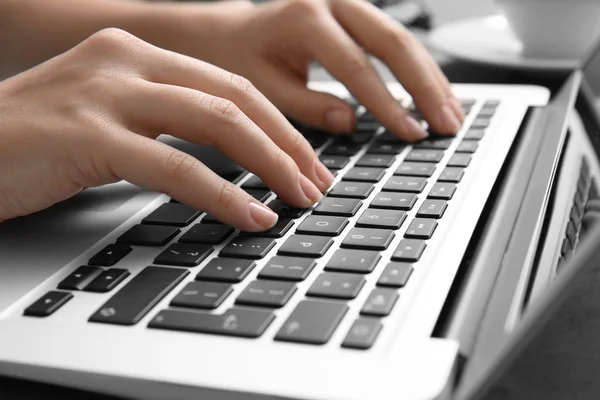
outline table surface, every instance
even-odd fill
[[[440,54],[433,54],[446,74],[452,82],[463,83],[520,83],[525,82],[543,84],[547,86],[556,86],[561,78],[548,81],[547,77],[540,78],[516,71],[512,71],[486,66],[470,64],[450,59]],[[24,399],[33,400],[50,399],[73,400],[77,399],[96,400],[113,400],[117,398],[102,395],[38,383],[0,377],[0,399]],[[426,0],[425,2],[432,13],[435,25],[463,18],[470,17],[488,15],[496,11],[492,0]],[[385,80],[393,80],[394,78],[384,66],[376,65]],[[310,77],[315,80],[328,79],[327,74],[320,71],[315,71]],[[420,32],[416,34],[423,39],[426,44],[426,36]]]

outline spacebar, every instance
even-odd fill
[[[117,293],[102,306],[90,317],[89,321],[96,322],[124,325],[133,325],[141,319],[188,274],[187,270],[175,268],[166,268],[150,266],[145,268]]]

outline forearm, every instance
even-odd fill
[[[214,44],[213,37],[218,36],[226,29],[227,14],[222,4],[193,4],[155,3],[138,1],[114,0],[0,0],[0,54],[2,67],[0,73],[13,74],[38,64],[71,48],[92,34],[104,28],[111,27],[120,28],[158,46],[180,52],[186,53],[185,36],[191,34],[195,35],[194,48],[194,55],[210,59]]]

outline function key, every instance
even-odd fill
[[[28,316],[43,317],[51,315],[74,296],[68,292],[50,291],[24,310],[24,315]]]
[[[219,256],[226,257],[239,258],[256,259],[260,259],[266,256],[266,255],[276,244],[275,240],[270,238],[247,236],[235,236],[221,251]]]
[[[484,134],[484,130],[482,129],[478,129],[470,128],[465,134],[463,138],[465,140],[480,140],[483,138]]]
[[[332,239],[328,237],[295,234],[288,238],[278,250],[278,254],[283,255],[317,258],[322,257],[333,243]]]
[[[255,175],[252,175],[240,186],[244,189],[268,189],[267,185],[261,180],[261,178]]]
[[[319,157],[319,158],[322,163],[329,169],[343,169],[347,165],[351,158],[345,156],[327,155],[323,155]]]
[[[477,150],[478,146],[479,143],[477,141],[469,140],[463,140],[458,146],[456,150],[456,152],[461,153],[473,153]]]
[[[382,179],[385,174],[385,169],[378,168],[360,167],[354,167],[347,172],[341,180],[347,181],[366,182],[370,182],[374,183],[378,182]]]
[[[325,344],[330,338],[348,310],[348,306],[342,302],[305,300],[299,303],[282,326],[274,340],[314,344]]]
[[[172,244],[155,258],[154,263],[158,264],[191,267],[199,265],[213,250],[212,246],[199,244],[179,243]]]
[[[362,205],[361,201],[357,199],[326,197],[321,200],[321,202],[313,209],[313,214],[318,215],[329,215],[350,217],[356,214]]]
[[[417,217],[434,218],[438,219],[442,217],[447,207],[447,202],[443,200],[428,200],[430,199],[424,201],[417,213]]]
[[[206,224],[201,224],[201,223],[193,226],[185,233],[180,237],[179,242],[184,243],[194,243],[216,245],[223,242],[236,230],[232,227],[224,225]]]
[[[419,260],[426,246],[426,242],[422,240],[412,239],[402,239],[399,244],[395,250],[392,256],[392,260],[397,261],[410,261],[415,262]]]
[[[156,315],[149,323],[149,328],[162,329],[221,335],[254,338],[260,337],[271,323],[275,317],[270,310],[266,310],[242,308],[232,308],[221,314],[212,314],[207,312],[187,311],[163,310]]]
[[[310,273],[317,263],[314,259],[299,257],[275,256],[270,259],[270,260],[260,272],[258,277],[262,279],[274,279],[296,281],[303,281]]]
[[[435,219],[425,218],[415,218],[410,225],[405,233],[405,237],[410,238],[427,239],[431,238],[437,226],[437,222]]]
[[[296,230],[296,233],[314,235],[333,236],[337,236],[341,233],[348,223],[348,219],[341,217],[310,215],[304,220]]]
[[[402,210],[408,211],[413,207],[417,200],[417,194],[406,193],[380,192],[382,193],[377,194],[371,203],[369,207],[376,208]]]
[[[164,246],[181,231],[175,227],[154,225],[135,225],[117,239],[117,242],[131,245],[150,246]]]
[[[110,244],[103,249],[91,258],[88,262],[89,265],[96,266],[113,266],[128,254],[130,253],[132,249],[130,246],[123,244]]]
[[[374,154],[385,154],[396,155],[400,153],[404,149],[406,145],[404,142],[395,143],[379,142],[379,141],[374,143],[368,148],[367,153]]]
[[[298,218],[303,215],[306,209],[301,208],[297,208],[291,207],[287,205],[280,199],[275,199],[268,203],[268,207],[281,217],[284,218],[290,218],[294,219]]]
[[[443,158],[444,152],[440,150],[436,150],[414,149],[406,156],[405,161],[412,161],[432,163],[438,163]]]
[[[353,324],[346,336],[341,347],[355,349],[368,349],[372,347],[378,335],[382,328],[382,325],[379,319],[375,318],[358,318]]]
[[[236,283],[242,281],[250,272],[254,268],[256,264],[251,260],[217,257],[219,258],[214,258],[207,263],[197,275],[195,279],[203,281],[216,281]]]
[[[461,168],[446,167],[439,176],[438,181],[442,182],[446,182],[459,183],[461,180],[464,174],[464,170]]]
[[[271,195],[273,193],[269,190],[265,189],[249,189],[245,191],[255,199],[259,202],[263,202],[268,199]]]
[[[479,118],[490,118],[495,114],[496,110],[495,108],[482,108],[479,112],[477,116]]]
[[[453,142],[453,138],[440,138],[438,139],[429,139],[423,140],[414,144],[413,147],[417,149],[447,150]]]
[[[413,271],[413,268],[411,264],[400,262],[390,262],[386,267],[377,282],[377,286],[400,288],[404,287],[407,283]]]
[[[240,232],[239,234],[243,236],[256,236],[274,238],[281,238],[292,228],[294,224],[293,220],[284,218],[279,218],[275,225],[269,229],[265,231],[259,232]]]
[[[393,230],[391,230],[360,228],[353,228],[344,239],[341,246],[347,248],[354,248],[370,250],[385,250],[393,239],[394,235]]]
[[[456,190],[456,185],[452,183],[436,182],[430,191],[427,197],[431,199],[439,199],[448,200],[452,199],[453,195]]]
[[[376,288],[371,293],[367,299],[360,312],[362,315],[381,316],[386,316],[390,314],[399,296],[398,292],[393,289]]]
[[[462,99],[460,100],[461,104],[461,107],[472,107],[476,102],[476,100],[472,99]]]
[[[358,220],[356,224],[357,227],[384,228],[396,230],[400,228],[406,217],[406,213],[403,211],[376,209],[368,208],[370,209],[365,210]]]
[[[479,116],[472,122],[471,127],[474,129],[484,129],[488,127],[490,122],[490,119],[488,118],[479,118]]]
[[[117,287],[121,282],[127,278],[130,274],[128,270],[122,269],[113,268],[108,270],[104,271],[98,276],[88,285],[83,289],[86,291],[103,293],[108,292]]]
[[[471,159],[471,155],[470,154],[458,153],[454,153],[450,159],[447,164],[448,167],[467,167],[470,163]]]
[[[377,252],[373,251],[344,249],[338,249],[333,255],[326,265],[325,270],[330,271],[338,271],[362,273],[370,273],[374,269],[381,258],[381,255]]]
[[[388,179],[381,190],[388,191],[406,192],[417,193],[421,193],[427,184],[426,178],[416,177],[393,176]]]
[[[394,173],[394,175],[410,176],[423,177],[430,177],[434,172],[436,168],[435,164],[428,163],[410,162],[404,162],[400,164]]]
[[[241,293],[236,300],[236,304],[250,305],[267,307],[280,308],[285,305],[296,291],[296,285],[291,282],[284,282],[269,280],[257,280],[250,283]]]
[[[320,274],[313,283],[307,292],[307,296],[332,298],[345,299],[352,299],[356,298],[365,282],[365,278],[361,275],[344,273],[332,273],[326,272]]]
[[[395,155],[384,155],[366,154],[357,161],[355,165],[361,167],[376,167],[387,168],[391,166],[395,160]]]
[[[328,192],[328,196],[339,197],[365,199],[370,195],[374,188],[373,184],[365,182],[339,182]]]
[[[338,139],[332,143],[323,150],[322,154],[327,155],[333,155],[352,156],[359,152],[363,146],[361,144],[357,144],[345,142]]]
[[[164,225],[182,227],[189,225],[191,222],[199,216],[201,212],[193,209],[183,204],[177,203],[165,203],[141,221],[143,224]]]
[[[489,99],[491,100],[488,100],[484,103],[483,108],[495,108],[500,104],[500,100],[493,99]]]
[[[97,267],[85,266],[81,266],[71,273],[58,284],[58,289],[69,290],[81,290],[89,283],[102,273],[104,269]]]

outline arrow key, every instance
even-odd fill
[[[58,285],[58,289],[71,290],[82,290],[86,285],[103,272],[103,269],[98,267],[85,266],[81,266],[74,271],[61,281]]]
[[[415,262],[419,260],[426,246],[426,242],[422,240],[410,239],[402,239],[392,255],[392,260],[397,261],[409,261]]]
[[[85,291],[96,292],[101,293],[110,291],[116,287],[126,278],[130,275],[129,270],[113,268],[103,272],[98,276],[89,284],[84,288]]]
[[[94,266],[113,266],[129,253],[132,249],[129,245],[121,244],[110,244],[103,249],[89,260],[87,264]]]
[[[371,293],[362,308],[360,313],[363,315],[382,316],[386,316],[390,314],[399,296],[398,292],[393,289],[376,288]]]
[[[66,292],[54,291],[50,291],[35,302],[24,311],[24,315],[29,316],[44,317],[48,316],[52,314],[73,297],[72,293]]]

